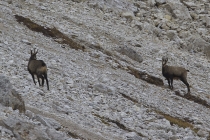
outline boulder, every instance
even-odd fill
[[[11,84],[7,77],[6,77],[2,75],[0,75],[0,102],[3,106],[12,107],[14,111],[15,110],[17,109],[20,111],[18,112],[24,113],[25,111],[25,105],[24,101],[20,95],[13,89]]]
[[[54,128],[55,130],[59,130],[61,127],[60,123],[55,120],[51,118],[47,118],[42,116],[43,115],[36,115],[34,118],[38,121],[42,123],[42,124],[51,128]]]
[[[10,115],[7,119],[1,120],[0,121],[0,126],[3,128],[11,131],[11,133],[10,135],[18,140],[34,139],[35,140],[56,140],[60,138],[65,139],[67,139],[67,135],[54,129],[53,127],[49,127],[36,122],[37,123],[34,123],[23,118],[18,115]]]
[[[210,43],[206,42],[202,37],[199,36],[201,35],[194,35],[193,37],[193,35],[187,39],[187,45],[188,43],[187,48],[187,49],[191,51],[193,50],[195,52],[204,52],[205,55],[206,53],[207,57],[210,57]]]
[[[133,12],[131,11],[125,11],[127,12],[123,12],[121,13],[121,17],[122,17],[126,18],[126,22],[131,22],[135,17]]]
[[[206,130],[202,129],[200,129],[197,133],[199,137],[208,137],[209,135],[209,134]]]
[[[117,51],[122,54],[127,56],[132,59],[140,63],[144,60],[143,59],[141,56],[142,55],[140,55],[134,50],[126,46],[123,46],[119,47],[119,49]]]
[[[191,33],[190,32],[190,31],[181,30],[178,35],[179,37],[184,39],[189,37]]]
[[[191,2],[183,1],[183,3],[187,8],[196,9],[197,7],[197,5],[193,2]]]
[[[205,19],[205,24],[207,28],[210,28],[210,17],[206,16]]]
[[[209,45],[204,48],[204,52],[209,59],[210,57],[210,43],[207,44]]]
[[[168,30],[166,36],[167,34],[167,37],[171,40],[175,40],[173,39],[177,38],[177,32],[174,30]]]
[[[166,0],[155,0],[156,2],[157,7],[158,6],[164,4],[166,4]]]
[[[129,132],[124,134],[125,139],[130,140],[142,140],[143,138],[136,133],[134,132]]]
[[[167,9],[168,12],[171,13],[171,14],[173,18],[177,18],[181,20],[184,20],[191,19],[191,18],[190,14],[186,6],[181,3],[177,1],[172,1],[170,0],[166,3],[168,4],[161,5],[161,7]]]

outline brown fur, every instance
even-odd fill
[[[37,72],[47,72],[47,67],[45,66],[39,68],[38,67]]]
[[[42,81],[42,87],[44,84],[44,78],[46,81],[48,90],[49,90],[49,86],[47,76],[47,67],[43,60],[36,60],[36,55],[38,52],[39,51],[35,52],[35,48],[34,50],[34,54],[31,49],[31,56],[28,63],[28,70],[29,72],[32,76],[33,80],[36,86],[35,78],[34,80],[34,75],[36,75],[40,86],[41,86],[39,78],[40,79],[41,77]]]
[[[190,93],[190,90],[189,85],[187,81],[187,73],[189,70],[184,69],[186,68],[171,66],[166,65],[166,64],[168,60],[168,58],[167,57],[163,57],[162,60],[162,74],[167,80],[170,88],[173,89],[173,79],[179,79],[186,85],[188,89],[188,93]]]

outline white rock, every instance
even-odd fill
[[[14,61],[15,60],[10,60],[9,59],[8,64],[12,64]]]
[[[30,45],[31,45],[31,42],[27,41],[29,40],[23,39],[22,38],[22,42],[27,44]]]
[[[130,22],[135,18],[134,13],[130,11],[125,11],[127,12],[123,12],[121,13],[121,17],[127,18],[125,19]]]
[[[128,133],[127,133],[123,135],[125,138],[125,139],[134,140],[142,140],[143,138],[139,136],[139,135],[134,132],[130,132]]]
[[[207,138],[205,137],[209,136],[209,133],[205,130],[200,129],[197,133],[199,137]]]

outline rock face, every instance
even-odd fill
[[[210,31],[209,8],[210,2],[206,0],[86,0],[0,0],[0,73],[4,75],[0,77],[0,138],[4,140],[72,140],[80,139],[101,140],[129,140],[184,139],[203,140],[210,139],[210,85],[210,71],[209,67],[210,49]],[[161,70],[161,58],[166,55],[169,59],[169,65],[183,67],[190,70],[187,78],[191,88],[191,95],[186,95],[185,85],[181,82],[174,81],[174,90],[169,89]],[[33,83],[31,76],[27,70],[27,63],[30,56],[29,51],[34,48],[38,49],[37,59],[44,60],[48,67],[48,79],[50,83],[50,90]]]
[[[64,139],[68,139],[68,138],[65,133],[60,132],[56,130],[52,127],[46,126],[42,121],[40,122],[36,120],[29,120],[24,116],[20,116],[16,113],[14,112],[10,114],[9,114],[8,118],[3,119],[5,120],[0,120],[1,131],[5,133],[3,136],[4,139],[24,140],[26,139],[30,140],[34,139],[35,140],[48,140],[52,139],[52,140],[56,139],[60,139],[60,138]]]
[[[168,6],[166,6],[170,8],[167,10],[171,13],[174,18],[177,18],[182,20],[191,19],[190,13],[189,12],[185,5],[183,5],[183,4],[178,1],[180,0],[170,0],[167,2]]]
[[[61,128],[61,125],[53,119],[51,118],[44,117],[40,115],[33,115],[35,114],[27,110],[26,116],[24,115],[25,111],[26,111],[25,106],[25,104],[21,96],[13,89],[11,84],[7,77],[2,75],[0,75],[0,102],[4,107],[0,107],[1,114],[0,117],[0,128],[1,134],[2,132],[1,138],[6,139],[22,140],[27,139],[40,139],[44,140],[55,139],[67,139],[67,137],[65,133],[57,131]],[[11,107],[14,110],[20,110],[18,111],[12,111],[7,107]],[[4,112],[6,113],[5,117],[2,113]],[[23,114],[19,115],[19,112]]]
[[[25,111],[25,104],[21,96],[22,95],[20,95],[13,89],[11,84],[7,77],[6,77],[2,75],[0,75],[0,103],[5,106],[11,107],[15,110],[17,109],[22,113],[26,112]]]
[[[202,52],[206,54],[206,55],[210,57],[209,51],[210,45],[210,43],[207,42],[199,35],[195,36],[192,36],[188,37],[188,42],[189,44],[187,46],[189,51],[192,50],[190,51],[198,52]]]

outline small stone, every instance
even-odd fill
[[[125,17],[127,20],[127,21],[131,22],[134,18],[135,17],[133,12],[132,12],[126,11],[128,12],[123,12],[121,15],[121,17]]]
[[[169,21],[171,21],[172,17],[170,15],[166,15],[163,17]]]
[[[29,40],[23,39],[22,38],[22,42],[28,44],[26,45],[31,45],[31,42],[27,41]]]
[[[166,0],[155,0],[157,5],[158,6],[164,4],[166,4]]]
[[[205,137],[209,136],[209,134],[206,130],[200,129],[197,133],[199,137]]]
[[[177,32],[174,30],[171,30],[167,31],[167,36],[170,40],[174,40],[177,36]]]
[[[143,138],[138,135],[134,132],[131,132],[124,134],[125,139],[130,140],[142,140]]]
[[[209,28],[210,28],[210,17],[206,16],[205,21],[206,19],[206,27]]]
[[[26,110],[25,114],[28,118],[29,116],[29,119],[33,119],[34,117],[34,113],[29,110]]]

